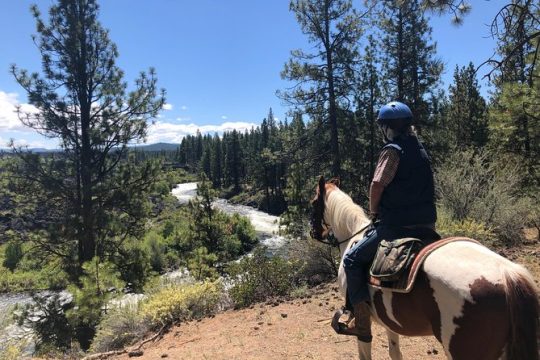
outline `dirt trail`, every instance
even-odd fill
[[[333,359],[340,360],[357,359],[356,339],[335,334],[330,325],[330,319],[335,309],[342,305],[343,301],[335,285],[329,284],[315,289],[309,297],[288,301],[279,301],[258,304],[248,309],[220,313],[214,317],[179,325],[173,328],[159,340],[147,344],[142,348],[144,352],[142,356],[135,359],[213,359],[220,360],[247,359],[268,360],[295,359]],[[431,360],[446,359],[439,343],[432,337],[419,337],[411,338],[401,337],[401,348],[404,359],[419,360],[427,359]],[[528,244],[516,249],[509,249],[499,252],[513,261],[524,265],[532,273],[536,283],[540,288],[540,244],[535,233]],[[373,360],[389,359],[385,329],[374,323],[373,330]],[[114,358],[125,360],[130,359],[127,354]]]
[[[287,302],[259,304],[249,309],[220,313],[214,317],[188,323],[175,327],[155,343],[150,343],[143,347],[144,353],[139,359],[261,359],[341,359],[357,359],[356,339],[335,334],[329,323],[334,310],[342,303],[341,297],[337,294],[335,286],[328,285],[317,289],[310,297]],[[420,338],[402,338],[400,345],[405,359],[445,359],[440,346],[434,338]],[[382,327],[374,325],[373,360],[388,359],[388,350],[385,332]],[[126,354],[115,359],[130,359]]]

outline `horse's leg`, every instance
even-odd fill
[[[357,340],[358,345],[359,357],[360,360],[370,360],[372,359],[371,354],[371,342],[363,342],[359,340]]]
[[[399,339],[399,335],[389,330],[387,330],[387,334],[389,350],[389,355],[391,359],[392,360],[403,360],[402,355],[400,350]]]

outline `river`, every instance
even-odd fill
[[[216,199],[213,203],[214,207],[229,214],[236,213],[247,217],[255,228],[259,241],[268,248],[269,253],[274,254],[285,244],[286,239],[278,234],[279,230],[279,217],[271,215],[248,206],[233,204],[224,199]],[[11,339],[15,339],[29,336],[29,329],[19,327],[13,324],[6,326],[7,319],[12,309],[16,304],[23,305],[31,302],[31,298],[29,294],[23,293],[17,294],[0,294],[0,345]],[[192,198],[196,196],[197,184],[196,182],[178,184],[172,191],[172,195],[176,197],[180,204],[187,204]],[[181,273],[177,271],[163,276],[174,277]],[[126,301],[133,297],[127,296]]]
[[[269,214],[251,207],[243,205],[232,204],[224,199],[218,199],[213,202],[214,207],[228,214],[237,213],[248,218],[256,230],[260,243],[268,247],[270,252],[274,253],[284,245],[286,240],[283,236],[278,235],[279,229],[279,217],[275,216]],[[181,204],[186,204],[196,195],[197,183],[193,182],[189,183],[178,184],[172,191],[172,195],[176,197]]]

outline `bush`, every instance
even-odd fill
[[[52,348],[60,350],[66,350],[71,346],[73,330],[68,321],[65,314],[66,309],[71,306],[70,297],[65,294],[57,293],[51,294],[36,294],[32,295],[32,302],[26,305],[20,313],[16,312],[15,318],[20,325],[24,325],[31,328],[34,332],[37,338],[36,345],[36,352],[48,352]]]
[[[5,258],[3,262],[3,266],[13,271],[17,266],[17,265],[23,257],[23,253],[22,248],[20,242],[14,241],[10,241],[5,248]]]
[[[302,265],[298,269],[298,276],[302,282],[312,285],[316,285],[337,277],[340,261],[340,251],[335,247],[326,245],[312,240],[305,239],[303,240],[292,240],[288,246],[289,258]]]
[[[149,329],[149,324],[139,313],[139,309],[138,305],[133,305],[129,306],[123,306],[115,308],[106,314],[98,326],[97,331],[92,343],[91,348],[91,352],[104,352],[123,348],[134,343],[138,340],[143,338],[145,334]]]
[[[497,237],[493,231],[483,223],[472,219],[456,220],[453,219],[444,208],[439,208],[438,210],[437,231],[442,237],[463,236],[477,240],[488,246],[493,246]]]
[[[155,328],[162,326],[167,326],[180,321],[201,318],[215,313],[218,305],[222,297],[222,288],[219,282],[204,282],[187,285],[179,285],[162,288],[151,295],[141,304],[141,313],[144,318],[148,320],[151,326]]]
[[[94,337],[96,328],[101,320],[103,308],[104,306],[112,296],[115,289],[123,289],[124,283],[120,280],[120,276],[113,264],[108,262],[100,262],[99,258],[95,257],[92,261],[87,262],[83,264],[84,275],[79,278],[80,286],[72,285],[67,288],[73,296],[74,307],[66,312],[66,316],[70,324],[73,328],[78,341],[84,351],[89,348],[91,339]]]
[[[155,231],[151,231],[146,234],[144,241],[147,248],[147,252],[149,256],[150,263],[151,269],[160,274],[164,270],[166,261],[165,256],[165,247],[163,238]]]
[[[23,357],[23,353],[22,348],[27,344],[18,344],[18,343],[14,341],[10,341],[6,343],[5,343],[0,346],[0,359],[5,360],[19,360]]]
[[[286,260],[277,256],[271,257],[267,255],[265,247],[260,247],[254,250],[253,256],[247,256],[238,262],[230,265],[227,271],[233,281],[233,285],[229,290],[229,294],[237,307],[244,307],[256,302],[260,302],[265,300],[270,297],[288,295],[293,288],[298,284],[297,272],[298,264],[290,260]]]
[[[150,274],[150,264],[149,255],[145,246],[140,242],[134,239],[131,239],[119,248],[114,261],[116,267],[120,273],[121,280],[125,282],[130,290],[137,292],[142,290]]]
[[[530,200],[521,197],[520,190],[521,170],[516,160],[512,158],[500,157],[486,151],[478,154],[467,151],[452,154],[448,160],[437,170],[437,177],[439,204],[443,211],[447,213],[450,219],[457,222],[472,221],[483,226],[491,231],[506,244],[513,244],[522,241],[522,230],[527,221],[532,205]]]

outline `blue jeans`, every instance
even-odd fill
[[[396,231],[379,224],[376,228],[368,230],[363,239],[357,243],[344,255],[343,264],[346,275],[347,287],[347,294],[349,298],[350,305],[355,305],[361,302],[369,300],[368,283],[369,266],[373,260],[379,244],[383,239],[388,240],[395,239],[398,235]]]

